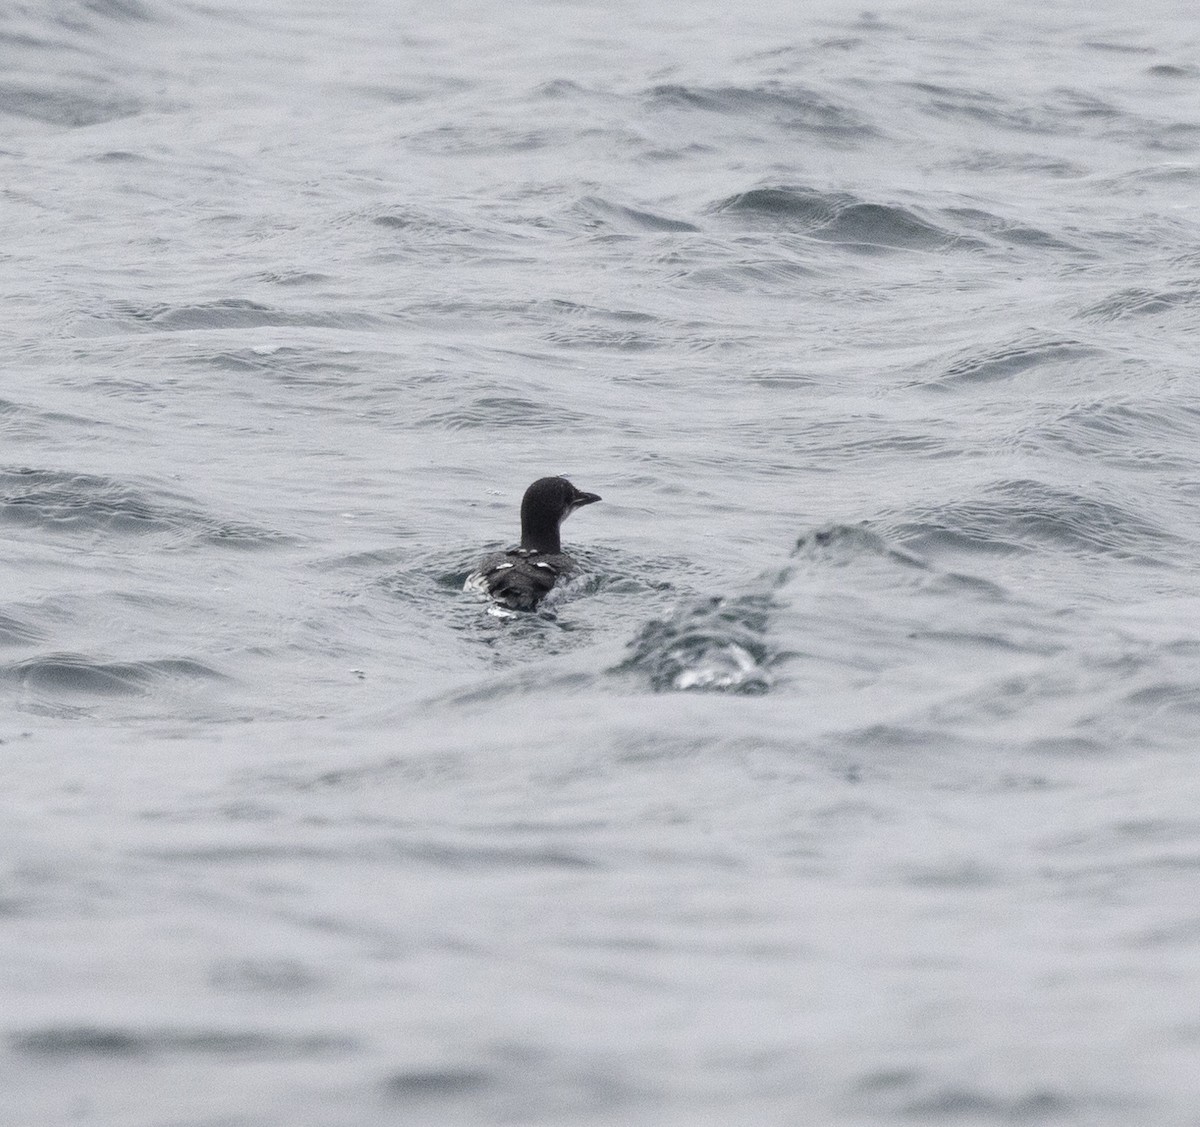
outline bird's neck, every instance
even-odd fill
[[[561,544],[559,526],[555,524],[551,527],[522,527],[521,549],[546,554],[557,553],[561,552]]]

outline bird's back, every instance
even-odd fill
[[[490,597],[500,604],[514,610],[533,610],[554,586],[558,578],[567,576],[573,569],[574,563],[566,553],[539,553],[513,548],[507,552],[494,554],[482,561],[478,571],[467,583],[486,589]]]

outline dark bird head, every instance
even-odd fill
[[[575,509],[602,500],[597,494],[580,491],[564,477],[544,477],[529,486],[524,495],[521,508],[521,548],[542,553],[556,553],[561,551],[559,526]]]

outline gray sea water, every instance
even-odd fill
[[[1200,14],[1179,0],[856,3],[574,1],[321,4],[278,0],[20,0],[0,8],[0,765],[0,1122],[18,1127],[365,1127],[377,1124],[1200,1125],[1200,207]],[[515,539],[521,491],[551,472],[604,496],[564,528],[587,574],[538,613],[500,622],[461,586],[475,559]]]

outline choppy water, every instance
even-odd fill
[[[710,1124],[1200,1124],[1200,771],[1200,609],[1195,561],[1200,533],[1200,18],[1180,3],[846,4],[447,3],[441,5],[55,0],[8,6],[0,17],[1,345],[0,559],[0,1059],[5,1123],[31,1125]],[[518,498],[532,478],[561,471],[605,498],[565,527],[589,575],[542,614],[499,623],[460,588],[475,558],[515,537]]]

